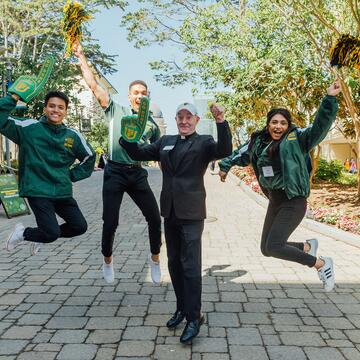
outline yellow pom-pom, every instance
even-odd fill
[[[89,13],[85,11],[84,7],[76,1],[68,0],[64,7],[64,16],[62,22],[62,29],[66,43],[66,56],[70,56],[74,43],[81,41],[82,35],[82,25],[83,21],[87,21],[93,17]]]
[[[356,69],[360,70],[360,39],[352,36],[348,34],[342,34],[334,46],[330,50],[330,62],[331,66],[338,66],[339,68],[343,66],[352,67]]]

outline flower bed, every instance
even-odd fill
[[[347,215],[343,214],[341,210],[334,209],[330,208],[318,207],[320,208],[310,208],[307,217],[311,218],[317,221],[328,224],[333,225],[343,230],[351,232],[356,234],[360,234],[360,225],[358,221],[354,219]]]
[[[321,206],[319,203],[320,207],[312,207],[308,206],[306,217],[314,220],[320,222],[328,224],[349,232],[360,235],[360,225],[359,218],[350,216],[346,214],[341,209],[337,209]],[[254,172],[251,167],[240,168],[236,166],[232,168],[232,172],[243,181],[244,184],[251,187],[252,190],[264,196],[258,183]]]
[[[241,168],[236,166],[232,168],[232,172],[243,181],[245,185],[250,186],[252,190],[258,193],[263,196],[264,196],[263,192],[262,192],[257,180],[254,172],[252,168],[251,167],[247,167]]]

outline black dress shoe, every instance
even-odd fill
[[[185,318],[185,314],[180,310],[177,310],[166,324],[166,326],[170,329],[174,328],[180,324],[184,319]]]
[[[200,318],[193,321],[189,321],[187,322],[184,330],[180,338],[180,342],[185,344],[189,342],[199,334],[200,328],[201,326],[204,322],[204,316],[202,315],[201,314]]]

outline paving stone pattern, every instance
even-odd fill
[[[167,270],[165,245],[161,254],[163,282],[157,287],[151,283],[147,258],[149,250],[146,224],[140,212],[126,195],[122,206],[120,223],[115,241],[114,257],[116,280],[112,286],[102,280],[100,246],[102,222],[101,217],[102,208],[101,199],[102,173],[97,171],[90,179],[75,184],[74,193],[88,221],[89,228],[86,234],[73,239],[62,239],[42,247],[38,255],[30,257],[28,244],[19,246],[11,255],[3,249],[4,243],[14,224],[21,220],[27,226],[35,224],[32,215],[9,220],[0,212],[1,251],[0,256],[0,360],[53,360],[106,360],[110,359],[221,360],[263,360],[343,359],[360,360],[360,249],[299,227],[291,237],[296,241],[317,237],[320,243],[319,253],[334,257],[337,284],[335,292],[325,293],[314,270],[296,264],[262,256],[258,247],[265,211],[245,194],[234,182],[220,183],[217,176],[206,175],[208,219],[203,235],[203,310],[207,319],[199,336],[190,347],[182,345],[178,341],[184,325],[175,330],[168,330],[165,324],[175,308],[175,299]],[[149,178],[158,199],[162,174],[156,169],[149,169]]]

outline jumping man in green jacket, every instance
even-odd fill
[[[321,104],[313,124],[309,128],[301,129],[293,125],[291,115],[287,109],[279,108],[270,110],[267,116],[267,125],[263,130],[253,133],[249,142],[235,151],[231,156],[222,160],[219,164],[220,169],[219,176],[224,182],[230,168],[235,165],[242,166],[252,165],[262,190],[269,199],[269,203],[262,234],[261,249],[263,255],[296,262],[317,269],[326,291],[331,291],[335,284],[334,272],[332,259],[328,257],[316,257],[318,243],[316,239],[308,240],[304,243],[287,242],[289,237],[299,224],[305,215],[307,205],[306,200],[310,192],[309,174],[306,161],[310,150],[324,139],[335,119],[338,108],[336,96],[341,90],[339,82],[335,81],[329,88],[326,95]]]
[[[81,180],[90,176],[93,170],[95,161],[95,154],[91,147],[80,133],[65,126],[62,121],[66,117],[69,100],[65,94],[59,91],[53,91],[48,93],[45,98],[44,115],[39,120],[14,118],[10,115],[20,97],[26,101],[31,99],[19,96],[19,92],[15,90],[9,95],[0,99],[0,133],[19,145],[19,184],[20,196],[27,197],[30,206],[35,216],[38,228],[25,227],[20,223],[16,225],[14,230],[6,242],[7,251],[13,250],[18,243],[25,241],[30,241],[30,252],[33,256],[38,252],[41,243],[50,243],[61,237],[70,238],[85,233],[87,229],[87,223],[72,195],[72,183]],[[60,216],[65,221],[59,226],[56,216]],[[75,160],[80,162],[74,165]]]

